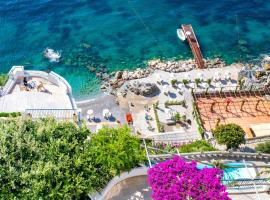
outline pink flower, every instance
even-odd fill
[[[152,168],[148,170],[148,181],[152,188],[152,198],[155,200],[184,200],[188,199],[197,200],[230,200],[226,191],[226,187],[221,184],[221,179],[223,175],[223,171],[215,168],[204,168],[201,170],[196,169],[196,161],[187,162],[182,158],[176,155],[173,159],[160,163],[156,165]]]

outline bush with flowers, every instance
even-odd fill
[[[226,187],[221,183],[221,179],[223,175],[223,171],[219,169],[215,168],[204,168],[200,170],[196,168],[197,165],[195,161],[187,162],[182,158],[176,155],[174,158],[161,163],[157,164],[152,168],[148,172],[148,181],[152,189],[152,198],[155,200],[230,200],[226,191]]]

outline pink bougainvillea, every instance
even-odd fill
[[[148,170],[148,181],[152,189],[152,198],[155,200],[230,200],[226,191],[226,187],[221,184],[221,179],[223,174],[222,170],[214,168],[204,168],[200,170],[196,168],[196,161],[186,162],[183,158],[176,156],[173,159],[157,164],[152,168]]]

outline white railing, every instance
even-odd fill
[[[9,94],[12,89],[16,83],[16,80],[15,80],[11,78],[9,78],[5,85],[1,90],[0,92],[0,96],[3,96]]]
[[[49,75],[53,77],[58,81],[64,84],[67,88],[68,93],[71,94],[72,94],[72,89],[69,83],[62,77],[54,72],[50,72]]]
[[[142,167],[133,169],[129,172],[125,172],[123,173],[119,176],[115,177],[107,184],[106,188],[104,188],[102,192],[99,193],[89,194],[89,197],[93,200],[101,200],[105,199],[106,195],[110,192],[112,188],[120,182],[125,180],[125,179],[142,176],[146,176],[148,168],[146,167]]]

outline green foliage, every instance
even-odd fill
[[[165,108],[166,107],[174,105],[183,105],[181,106],[186,107],[186,101],[184,100],[180,101],[174,100],[169,101],[171,100],[167,100],[164,104],[165,104]]]
[[[181,117],[180,113],[177,112],[174,117],[175,117],[175,121],[177,122],[181,121]]]
[[[21,116],[21,113],[19,112],[13,112],[7,113],[9,112],[0,112],[0,117],[16,117]]]
[[[153,108],[155,116],[155,120],[157,125],[158,132],[164,132],[164,127],[160,122],[157,111],[157,105],[155,104],[153,104]]]
[[[217,151],[217,149],[210,145],[207,141],[203,140],[198,140],[194,142],[189,144],[182,145],[179,147],[179,151],[182,153],[199,152],[216,151]]]
[[[8,79],[8,75],[6,74],[0,74],[0,86],[4,86]]]
[[[211,85],[212,79],[210,78],[211,79],[207,79],[207,81],[206,81],[209,86]]]
[[[266,153],[270,154],[270,141],[266,141],[266,142],[259,144],[255,147],[255,148],[257,152]]]
[[[182,82],[185,86],[190,82],[186,79],[183,79]]]
[[[196,86],[198,86],[201,82],[202,81],[198,78],[196,78],[195,81]]]
[[[244,131],[239,125],[231,123],[232,124],[220,125],[214,130],[213,131],[214,136],[219,144],[223,144],[226,145],[227,149],[236,148],[238,148],[240,145],[245,143],[245,133]]]
[[[176,86],[177,82],[176,78],[175,80],[174,78],[172,81],[171,79],[171,84],[173,87]]]
[[[242,78],[238,80],[239,88],[241,91],[243,88],[245,83],[245,79],[243,78]]]
[[[101,165],[110,171],[113,176],[118,175],[124,171],[129,171],[140,163],[146,159],[144,151],[141,149],[140,142],[139,138],[130,135],[130,130],[127,126],[123,126],[125,127],[115,129],[107,128],[100,129],[97,134],[93,134],[91,138],[91,151],[96,155],[94,161],[97,165]]]
[[[70,122],[58,122],[52,119],[44,119],[36,121],[18,118],[9,120],[4,123],[0,123],[0,147],[1,151],[0,162],[0,182],[5,184],[0,184],[0,199],[86,199],[88,193],[94,191],[100,191],[116,173],[122,170],[129,170],[133,167],[138,165],[143,159],[143,150],[139,151],[138,139],[129,135],[130,130],[126,128],[114,129],[105,129],[96,134],[91,134],[86,126],[79,127],[75,124]]]
[[[198,131],[200,134],[202,138],[203,140],[204,138],[204,131],[201,120],[200,119],[199,114],[197,110],[195,102],[193,102],[193,111],[196,122],[198,126]]]

